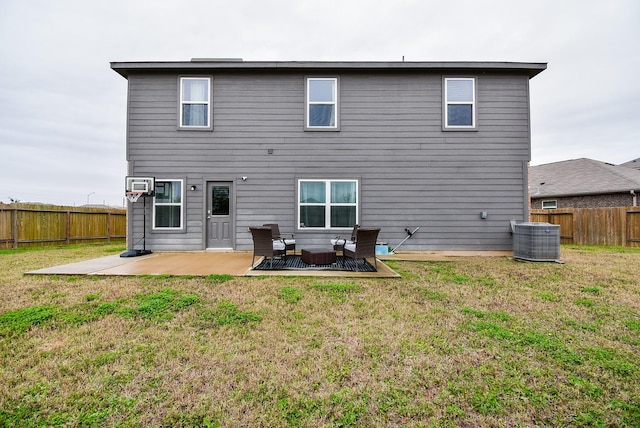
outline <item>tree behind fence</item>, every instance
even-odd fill
[[[570,208],[546,210],[531,210],[531,222],[545,222],[560,225],[561,243],[567,243],[583,245],[598,245],[617,246],[640,247],[640,207],[611,207],[607,208]]]
[[[122,241],[126,240],[126,210],[116,208],[72,207],[53,206],[36,204],[0,204],[0,248],[19,248],[39,246],[64,245],[84,243]]]

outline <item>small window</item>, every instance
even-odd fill
[[[338,78],[308,78],[306,84],[306,128],[317,130],[325,129],[330,130],[338,130]]]
[[[545,200],[543,201],[542,202],[542,209],[557,209],[557,200]]]
[[[183,228],[183,200],[182,196],[183,180],[156,180],[155,187],[153,226],[154,229],[170,230],[178,230]]]
[[[444,85],[445,98],[444,109],[444,129],[476,129],[476,113],[475,78],[444,78]]]
[[[298,212],[299,228],[327,229],[336,228],[352,228],[357,223],[358,215],[358,182],[354,180],[299,180],[299,186],[298,190],[299,196]]]
[[[211,205],[210,214],[213,216],[228,216],[230,213],[230,186],[220,185],[222,186],[212,186],[211,193]]]
[[[205,77],[182,77],[180,80],[180,122],[179,127],[193,129],[211,129],[211,107],[210,103],[211,91],[211,78]]]

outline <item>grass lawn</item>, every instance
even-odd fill
[[[640,426],[640,249],[562,246],[563,264],[518,262],[508,258],[461,258],[451,262],[389,262],[403,278],[377,279],[282,277],[235,278],[224,276],[196,277],[144,276],[137,277],[23,276],[25,271],[121,252],[123,248],[111,245],[0,252],[0,426],[9,426],[381,426]]]

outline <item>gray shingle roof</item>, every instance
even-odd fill
[[[601,194],[629,192],[633,190],[640,191],[640,170],[620,165],[615,165],[586,158],[576,159],[530,167],[530,194],[532,198]]]
[[[639,158],[632,160],[622,164],[619,166],[623,166],[626,167],[640,170],[640,158]]]

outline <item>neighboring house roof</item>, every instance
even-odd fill
[[[531,78],[535,76],[546,69],[547,63],[497,62],[376,62],[367,61],[357,62],[353,61],[331,62],[309,61],[244,61],[240,59],[227,59],[195,58],[190,61],[162,62],[111,62],[111,68],[124,77],[132,73],[141,72],[173,70],[177,72],[192,72],[200,70],[305,70],[376,70],[380,71],[407,70],[438,70],[457,71],[461,72],[474,70],[524,72]]]
[[[640,158],[639,158],[632,160],[622,164],[619,165],[621,166],[636,169],[640,170]]]
[[[585,158],[578,159],[534,166],[530,166],[530,176],[529,185],[531,198],[557,197],[619,193],[633,191],[640,191],[640,170],[612,164]]]

